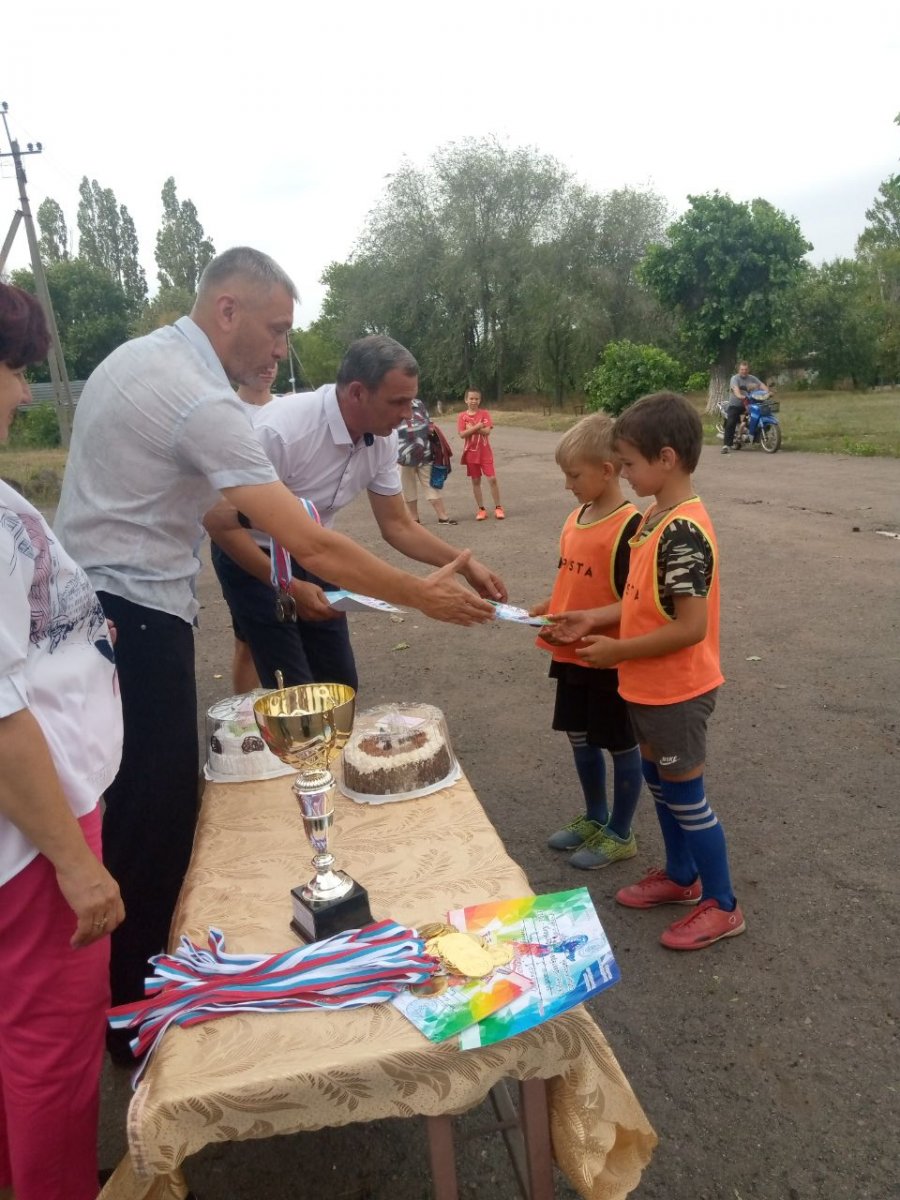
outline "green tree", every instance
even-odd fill
[[[710,364],[709,412],[724,398],[739,354],[760,353],[783,329],[788,313],[788,299],[803,270],[803,255],[812,248],[803,236],[798,223],[762,199],[740,204],[719,193],[689,197],[690,207],[667,231],[667,242],[651,247],[640,271],[664,307],[676,316],[689,349]]]
[[[195,206],[191,200],[178,201],[174,177],[169,177],[162,188],[163,217],[161,226],[157,234],[155,256],[158,268],[158,278],[162,289],[178,289],[195,296],[199,279],[204,268],[215,255],[215,248],[212,241],[206,237]]]
[[[39,249],[42,261],[46,264],[69,260],[69,233],[63,210],[54,199],[47,197],[40,204],[37,211],[37,221],[40,231]]]
[[[900,175],[895,174],[884,181],[872,206],[866,213],[867,225],[857,242],[857,258],[869,268],[872,285],[872,301],[877,329],[877,361],[879,378],[886,382],[894,382],[900,379]],[[895,121],[900,125],[900,114]]]
[[[134,327],[134,332],[138,335],[144,335],[164,326],[172,324],[181,317],[190,314],[194,301],[194,294],[182,288],[166,287],[160,289],[154,297],[145,306]]]
[[[649,345],[640,345],[625,340],[608,344],[604,351],[599,364],[586,381],[585,388],[591,410],[602,409],[616,416],[642,395],[660,391],[680,391],[684,386],[686,375],[685,367],[663,351]]]
[[[793,358],[802,361],[816,373],[818,382],[828,388],[848,379],[857,387],[871,386],[876,380],[878,373],[878,312],[872,301],[872,271],[868,264],[848,259],[837,259],[808,271],[797,291],[789,344]]]
[[[301,390],[318,387],[325,383],[334,381],[345,348],[325,332],[320,331],[314,323],[308,330],[297,329],[290,336],[295,357],[294,376],[297,388]],[[275,386],[277,390],[289,390],[291,373],[289,362],[285,361],[280,366]]]
[[[96,180],[89,181],[85,175],[79,187],[80,198],[77,220],[79,232],[79,256],[92,266],[105,271],[117,282],[124,292],[132,319],[137,318],[147,300],[146,276],[139,260],[139,247],[134,223],[127,208],[119,205],[112,188],[101,188]]]
[[[457,395],[471,382],[496,399],[512,388],[550,391],[559,401],[584,376],[605,342],[619,330],[632,334],[653,315],[667,331],[670,325],[637,277],[636,267],[650,242],[661,236],[666,210],[657,196],[625,190],[602,198],[577,183],[555,160],[530,148],[508,149],[492,138],[466,140],[439,149],[423,171],[407,163],[392,175],[348,262],[331,264],[322,278],[328,288],[319,327],[341,344],[368,333],[387,332],[411,348],[423,365],[422,391],[430,397]]]
[[[129,311],[126,297],[118,283],[103,269],[93,266],[83,258],[78,258],[48,264],[46,270],[47,283],[59,331],[60,339],[69,375],[73,379],[86,379],[103,358],[128,338],[129,330]],[[13,272],[13,283],[30,292],[35,292],[33,275],[29,269]],[[47,364],[42,364],[33,371],[36,382],[50,379]]]

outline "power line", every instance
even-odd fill
[[[23,157],[42,153],[43,147],[40,141],[27,143],[24,151],[20,147],[18,141],[11,136],[7,118],[8,104],[3,100],[0,104],[0,113],[10,148],[9,152],[0,152],[0,159],[11,158],[14,163],[19,192],[19,209],[15,212],[0,254],[0,274],[3,269],[20,223],[24,222],[29,249],[36,293],[47,323],[51,339],[48,361],[60,423],[61,443],[68,448],[72,422],[73,402],[68,375],[40,252],[37,235],[26,190],[27,179],[22,162]]]

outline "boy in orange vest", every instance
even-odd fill
[[[585,801],[585,813],[551,835],[547,845],[557,850],[575,850],[568,862],[578,869],[598,869],[634,856],[637,851],[631,825],[642,787],[640,752],[626,706],[619,693],[616,669],[595,669],[578,658],[574,645],[555,643],[552,625],[537,638],[536,645],[552,654],[550,677],[557,681],[553,728],[567,733]],[[531,611],[535,615],[605,607],[620,601],[628,575],[629,541],[639,526],[640,513],[623,495],[619,480],[620,467],[613,450],[613,420],[604,413],[594,413],[580,421],[559,441],[555,457],[565,476],[565,486],[580,504],[567,518],[561,534],[558,570],[551,597]],[[611,754],[613,767],[613,804],[608,807],[604,748]]]
[[[659,938],[664,946],[678,950],[695,950],[745,931],[745,922],[732,889],[724,833],[706,798],[704,784],[706,729],[723,678],[719,661],[719,591],[718,548],[711,519],[693,489],[692,478],[702,447],[702,424],[694,408],[681,396],[665,392],[643,397],[618,417],[613,434],[624,477],[638,495],[654,497],[632,542],[628,579],[621,603],[588,613],[571,614],[555,636],[573,638],[619,623],[619,637],[592,636],[577,654],[582,661],[603,669],[618,664],[620,693],[625,699],[641,745],[644,777],[654,797],[666,851],[666,869],[654,869],[642,880],[617,892],[616,900],[627,907],[650,908],[667,904],[696,906],[691,913],[668,927]]]

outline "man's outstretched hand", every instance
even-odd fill
[[[494,607],[461,584],[455,577],[458,572],[466,573],[471,557],[471,550],[465,549],[453,560],[430,574],[421,581],[421,590],[416,605],[424,614],[436,620],[467,626],[492,620],[494,616]]]

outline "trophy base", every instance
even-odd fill
[[[324,901],[306,900],[303,895],[303,885],[292,889],[293,918],[290,927],[305,942],[315,942],[345,931],[361,927],[372,922],[367,890],[354,880],[353,885],[350,891],[337,899]]]

